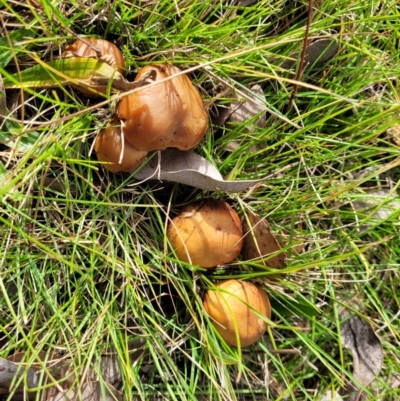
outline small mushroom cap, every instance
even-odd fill
[[[121,51],[112,43],[108,41],[103,39],[93,38],[84,38],[84,40],[100,50],[101,59],[106,62],[113,67],[122,74],[124,74],[126,67],[125,60]],[[97,54],[95,50],[82,41],[78,40],[73,43],[66,46],[65,50],[62,55],[62,57],[76,56],[77,57],[93,57],[97,58]]]
[[[231,346],[239,346],[237,339],[238,334],[241,347],[246,347],[252,344],[262,337],[267,328],[267,324],[255,311],[269,319],[271,318],[271,309],[268,297],[264,290],[253,283],[236,280],[228,280],[217,283],[218,290],[208,290],[204,297],[203,304],[206,311],[210,317],[214,326],[224,340]]]
[[[186,75],[180,75],[160,84],[145,88],[123,98],[118,107],[118,118],[125,120],[123,124],[123,133],[132,146],[145,151],[162,150],[168,148],[177,148],[182,151],[190,150],[196,146],[204,136],[207,128],[207,115],[200,94]],[[156,71],[156,82],[180,72],[178,68],[168,65],[159,65],[157,66],[147,66],[140,70],[134,82],[136,82],[151,69]]]
[[[94,147],[98,160],[102,162],[109,162],[103,166],[111,172],[128,172],[134,170],[141,165],[141,164],[147,156],[147,152],[140,151],[131,146],[123,137],[121,133],[121,129],[117,122],[116,123],[100,131],[95,141]]]
[[[249,211],[248,211],[243,219],[242,224],[244,235],[244,243],[241,253],[243,261],[251,260],[262,264],[267,267],[271,267],[275,269],[285,268],[285,260],[287,256],[285,252],[281,252],[275,256],[269,258],[268,256],[276,252],[281,251],[281,247],[272,232],[269,224],[267,220]],[[276,275],[279,277],[284,277],[284,275]],[[264,260],[261,258],[267,258]]]
[[[224,201],[212,199],[206,199],[187,206],[182,210],[180,214],[173,219],[168,226],[167,235],[171,245],[178,259],[187,262],[203,267],[208,268],[214,267],[218,265],[228,263],[235,259],[239,254],[241,250],[243,242],[243,234],[240,219],[234,210]]]

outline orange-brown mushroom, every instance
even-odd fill
[[[194,148],[204,136],[207,128],[207,115],[200,94],[186,75],[179,75],[157,85],[142,89],[122,99],[118,108],[118,117],[123,120],[122,125],[123,134],[133,147],[144,151],[162,150],[168,148],[177,148],[184,151]],[[157,66],[147,66],[140,70],[134,82],[139,80],[151,69],[156,71],[155,83],[180,72],[179,68],[168,65],[159,65]]]
[[[185,207],[178,216],[173,219],[168,226],[167,235],[171,245],[178,259],[202,267],[209,268],[228,263],[235,259],[239,254],[241,250],[243,242],[243,233],[240,218],[232,208],[224,201],[212,199],[206,199]]]
[[[117,46],[107,40],[95,38],[84,38],[85,42],[78,40],[67,46],[62,54],[62,57],[89,57],[98,58],[100,55],[100,59],[106,62],[116,70],[122,74],[124,74],[126,66],[125,60],[122,53]],[[89,46],[85,43],[89,43],[92,47]],[[96,53],[95,47],[98,51]]]
[[[106,40],[95,38],[84,38],[85,42],[78,40],[67,46],[62,55],[63,58],[74,57],[87,57],[96,58],[108,64],[121,74],[124,74],[126,65],[122,52],[112,43]],[[107,92],[107,86],[103,85],[90,85],[91,90],[84,85],[72,85],[79,91],[89,97],[96,97],[100,95],[95,92],[96,91],[103,94]],[[91,48],[88,44],[92,46]]]
[[[105,168],[112,172],[127,172],[132,171],[139,167],[147,156],[148,152],[139,151],[130,145],[122,136],[120,127],[115,120],[115,124],[109,126],[100,131],[95,141],[94,147],[98,160],[102,162],[108,162],[104,164]]]
[[[214,326],[223,339],[230,345],[235,346],[247,347],[260,339],[267,329],[267,324],[263,317],[271,319],[271,309],[269,300],[267,295],[263,289],[253,283],[236,280],[228,280],[220,282],[216,285],[217,289],[207,291],[204,297],[203,303],[204,307]]]

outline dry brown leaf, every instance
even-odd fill
[[[159,157],[156,155],[144,166],[137,172],[133,175],[139,180],[163,180],[181,183],[205,190],[215,191],[220,190],[227,192],[239,192],[249,188],[261,182],[263,180],[233,181],[225,181],[217,169],[212,164],[202,157],[192,152],[182,152],[175,149],[168,149],[158,153]]]
[[[55,354],[49,358],[46,358],[46,352],[42,351],[38,353],[38,354],[35,360],[30,363],[29,369],[33,371],[38,375],[40,375],[40,371],[45,364],[47,370],[51,373],[56,380],[63,380],[68,383],[68,380],[66,380],[66,376],[64,375],[56,377],[53,373],[57,373],[58,367],[62,362],[60,358]],[[7,359],[8,360],[15,363],[24,363],[26,352],[19,352],[9,356]],[[41,395],[41,399],[45,399],[52,395],[57,394],[59,390],[55,387],[51,387],[50,389],[46,390]],[[71,384],[74,380],[70,380]],[[60,384],[59,388],[63,387]],[[33,393],[32,394],[32,398],[34,398]],[[67,364],[70,366],[70,363]],[[36,384],[39,385],[39,383]]]
[[[290,245],[292,251],[296,253],[296,254],[300,254],[304,252],[306,243],[306,238],[303,236],[297,236],[296,234],[296,238],[292,238],[292,236],[289,230],[284,229],[280,231],[282,232],[276,234],[276,238],[278,242],[278,243],[283,244],[287,247]],[[303,230],[303,229],[300,223],[297,227],[299,230]]]
[[[351,351],[353,358],[353,377],[364,387],[369,385],[381,371],[383,360],[383,350],[379,339],[368,322],[355,315],[344,322],[341,326],[341,335],[344,348]],[[355,385],[351,385],[349,389],[349,397],[347,400],[352,401],[359,400],[357,401],[367,400],[366,395],[361,392]]]
[[[70,182],[65,182],[64,177],[58,176],[56,177],[45,177],[43,181],[43,186],[45,189],[49,189],[60,192],[65,194],[68,190],[73,196],[77,195],[78,191],[77,187],[69,181]]]
[[[43,362],[42,362],[46,356],[46,352],[42,351],[40,352],[39,352],[37,357],[33,363],[29,366],[34,370],[38,370],[43,366]],[[17,352],[13,354],[12,354],[7,357],[7,361],[8,360],[15,363],[19,363],[24,362],[24,357],[25,359],[26,352]]]
[[[123,401],[124,399],[123,394],[118,391],[111,385],[107,383],[101,383],[98,381],[93,381],[89,382],[83,383],[80,389],[68,389],[53,396],[45,398],[43,397],[42,401]]]
[[[266,219],[259,216],[249,211],[248,211],[243,219],[244,242],[242,250],[242,256],[244,260],[257,260],[263,258],[262,263],[267,266],[277,269],[284,268],[285,266],[285,260],[287,256],[285,252],[281,252],[274,256],[268,257],[270,255],[281,250],[281,248],[275,237],[271,232],[269,224]]]
[[[97,392],[90,383],[106,383],[111,390],[110,394],[114,394],[114,390],[112,386],[120,383],[122,379],[118,356],[117,352],[112,346],[104,350],[104,355],[94,358],[83,379],[81,369],[78,370],[70,357],[63,357],[55,353],[46,358],[46,352],[39,352],[36,360],[31,363],[27,374],[31,375],[39,375],[45,364],[44,379],[48,386],[53,380],[57,381],[57,385],[49,387],[41,394],[41,401],[53,400],[75,400],[78,395],[78,390],[71,387],[82,381],[86,383],[83,388],[87,397],[88,401],[93,399]],[[129,342],[129,356],[132,363],[139,358],[143,351],[144,340],[138,340]],[[24,361],[25,353],[21,352],[10,355],[4,363],[12,364],[11,366],[20,366],[16,364]],[[21,387],[15,397],[21,397],[14,400],[22,400],[24,395],[23,388]],[[38,382],[33,383],[29,376],[28,379],[29,388],[36,387]],[[1,360],[0,362],[0,395],[9,393],[1,390]],[[6,385],[7,377],[3,376],[3,380]],[[120,399],[118,398],[104,398],[104,400],[113,399]],[[52,380],[49,379],[48,374],[52,376]],[[66,390],[61,393],[60,390]]]
[[[400,123],[396,123],[398,124],[395,124],[387,130],[387,132],[391,138],[394,143],[398,146],[400,146]]]

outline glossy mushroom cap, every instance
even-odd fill
[[[167,235],[171,245],[178,259],[187,262],[203,267],[209,268],[228,263],[235,259],[239,254],[241,250],[243,242],[243,233],[240,218],[232,208],[224,201],[212,199],[207,199],[187,206],[182,210],[180,214],[173,219],[168,226]]]
[[[86,42],[99,49],[102,61],[106,62],[122,74],[124,74],[126,67],[125,60],[121,51],[112,43],[108,41],[103,39],[93,38],[84,38],[85,42]],[[92,57],[97,58],[98,55],[95,50],[82,41],[78,40],[73,43],[66,46],[65,50],[62,55],[62,57]]]
[[[132,146],[144,151],[162,150],[168,148],[177,148],[184,151],[194,148],[204,136],[207,128],[207,115],[200,94],[186,75],[179,75],[165,82],[138,91],[122,99],[118,108],[118,117],[123,120],[122,130],[125,136]],[[140,70],[135,80],[136,82],[151,69],[156,70],[156,82],[181,72],[178,68],[168,65],[159,65],[157,66],[147,66]]]
[[[264,290],[254,284],[237,280],[227,280],[217,284],[218,289],[214,290],[208,290],[204,296],[203,305],[214,326],[224,340],[231,346],[239,346],[237,338],[239,338],[241,347],[246,347],[252,344],[262,337],[267,328],[267,323],[255,311],[269,319],[271,318],[271,309],[268,297]]]
[[[147,152],[140,151],[132,147],[122,136],[120,126],[115,123],[115,125],[110,126],[100,131],[95,141],[94,147],[98,160],[102,162],[109,162],[104,164],[105,168],[112,172],[127,172],[132,171],[139,167],[147,156]]]

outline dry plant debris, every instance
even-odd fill
[[[383,361],[383,350],[379,339],[369,323],[359,317],[354,315],[347,318],[341,326],[341,334],[344,347],[352,352],[353,360],[353,374],[358,383],[364,387],[368,387],[381,370]],[[354,401],[365,401],[369,397],[351,383],[349,390],[349,400]]]
[[[193,152],[184,152],[174,149],[168,149],[154,156],[153,158],[137,171],[133,175],[139,180],[144,181],[152,179],[164,180],[183,184],[209,191],[220,191],[237,193],[260,184],[263,180],[224,180],[221,174],[215,166],[203,157]]]

